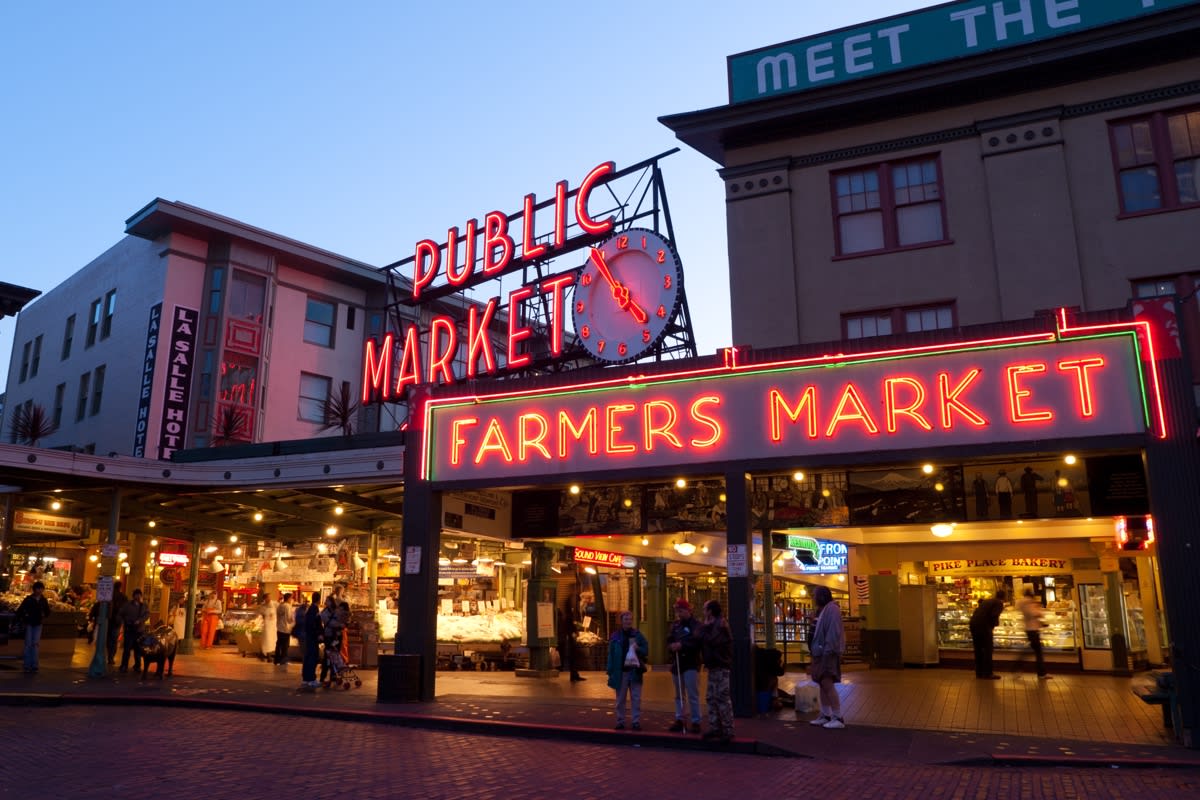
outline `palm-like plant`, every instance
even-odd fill
[[[34,404],[29,406],[17,406],[14,412],[10,426],[11,439],[16,443],[26,444],[36,447],[41,439],[53,433],[56,427],[42,405]]]
[[[337,394],[331,393],[325,400],[323,409],[325,420],[322,430],[327,430],[333,428],[340,428],[342,436],[352,436],[354,419],[359,407],[358,403],[351,394],[349,383],[342,383],[340,390]]]
[[[221,405],[213,421],[213,434],[211,442],[212,446],[222,446],[249,441],[249,435],[247,429],[248,416],[244,410],[232,405]]]

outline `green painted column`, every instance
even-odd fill
[[[659,558],[642,559],[645,575],[646,593],[645,617],[641,626],[642,633],[646,636],[649,646],[649,659],[652,664],[666,664],[666,640],[667,630],[666,610],[668,605],[666,571],[668,560]]]
[[[99,606],[95,630],[95,650],[87,672],[90,677],[104,677],[107,670],[107,642],[111,601],[102,601]],[[114,552],[119,539],[119,525],[122,490],[119,486],[113,488],[110,503],[110,513],[107,543],[110,547],[110,551]],[[112,579],[117,569],[117,557],[112,555],[101,557],[99,576]]]
[[[553,634],[548,637],[538,637],[539,613],[549,613],[553,621],[556,599],[555,594],[556,582],[552,577],[551,569],[554,551],[549,547],[539,543],[532,545],[530,552],[531,564],[526,613],[527,639],[530,651],[530,671],[535,674],[551,672],[551,658],[550,649],[557,643],[553,633],[553,624],[549,628]]]
[[[195,641],[193,633],[195,628],[195,624],[199,586],[198,582],[200,567],[200,541],[198,536],[193,540],[190,558],[190,570],[186,611],[185,633],[183,638],[178,644],[178,654],[191,654],[195,652]]]

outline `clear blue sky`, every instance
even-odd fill
[[[559,178],[575,184],[588,168],[608,159],[624,167],[677,145],[658,117],[727,103],[726,55],[933,5],[919,0],[777,1],[748,3],[672,0],[586,4],[525,0],[502,3],[326,2],[259,0],[150,3],[77,0],[63,3],[6,2],[0,11],[0,280],[47,292],[121,239],[126,218],[156,197],[185,202],[377,266],[411,255],[415,242],[494,209],[516,211],[525,192],[548,196]],[[664,174],[700,353],[730,344],[723,186],[712,161],[686,149],[664,162]],[[6,380],[15,320],[0,320],[0,381]]]

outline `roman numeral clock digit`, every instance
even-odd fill
[[[610,363],[634,361],[655,349],[661,341],[681,302],[682,290],[682,270],[672,245],[665,238],[648,229],[632,228],[615,234],[589,251],[574,289],[572,308],[574,329],[583,348],[597,360]]]

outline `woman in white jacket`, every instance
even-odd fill
[[[820,715],[809,724],[830,729],[840,729],[846,727],[841,715],[840,698],[833,685],[841,680],[841,658],[845,650],[845,638],[840,607],[833,601],[831,592],[827,587],[819,586],[814,591],[814,598],[818,611],[809,644],[811,658],[810,677],[819,685]]]

